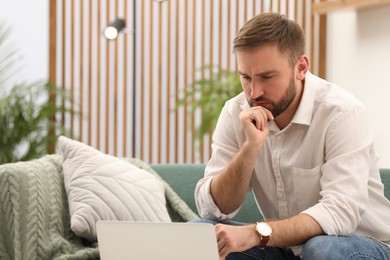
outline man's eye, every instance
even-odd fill
[[[242,79],[247,81],[250,80],[250,77],[246,76],[242,76]]]
[[[262,76],[263,81],[264,80],[267,80],[272,78],[272,76]]]

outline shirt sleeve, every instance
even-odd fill
[[[234,103],[231,99],[225,105],[222,110],[215,130],[213,136],[212,151],[212,155],[205,169],[205,177],[198,182],[195,191],[195,199],[198,212],[202,218],[222,221],[231,219],[238,213],[239,209],[229,214],[222,213],[214,201],[210,193],[210,185],[214,176],[218,175],[228,165],[239,149],[240,131],[241,126],[238,120],[233,120],[233,118],[238,118],[238,114],[240,111],[236,108],[234,108]]]
[[[198,184],[195,191],[196,197],[196,204],[199,214],[201,218],[215,220],[223,222],[224,221],[231,219],[238,213],[239,209],[229,214],[225,214],[221,212],[217,205],[215,204],[213,199],[210,193],[210,185],[213,177],[208,178],[203,178]]]

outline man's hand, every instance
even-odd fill
[[[248,141],[250,145],[258,146],[262,144],[268,136],[269,130],[267,122],[275,119],[272,114],[269,110],[261,106],[257,106],[241,112],[239,116],[241,122],[243,126],[244,131]]]
[[[227,225],[223,224],[217,224],[215,227],[216,231],[218,246],[219,253],[220,259],[225,259],[228,254],[232,252],[239,252],[244,251],[253,247],[260,244],[260,238],[256,232],[254,225],[236,226]]]

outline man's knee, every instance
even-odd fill
[[[317,259],[315,260],[330,259],[329,254],[334,248],[332,244],[333,237],[324,235],[322,236],[317,236],[312,238],[307,241],[303,247],[302,255],[303,259]],[[339,258],[333,258],[336,259],[341,259]],[[331,252],[334,253],[336,252]]]

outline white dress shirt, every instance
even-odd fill
[[[390,245],[390,203],[384,196],[384,188],[381,182],[377,162],[378,157],[374,150],[371,126],[365,107],[346,90],[315,76],[308,72],[305,79],[304,89],[300,104],[290,124],[281,131],[273,121],[269,122],[270,133],[257,160],[248,189],[253,191],[257,204],[265,219],[286,218],[302,213],[308,214],[318,222],[327,235],[343,235],[358,234],[373,237]],[[198,182],[195,192],[197,208],[201,217],[221,221],[233,218],[239,209],[227,215],[222,213],[215,204],[210,194],[210,185],[212,178],[223,170],[242,147],[246,138],[239,117],[240,112],[249,108],[245,95],[241,93],[227,102],[222,111],[213,135],[212,154],[205,171],[205,177]]]

